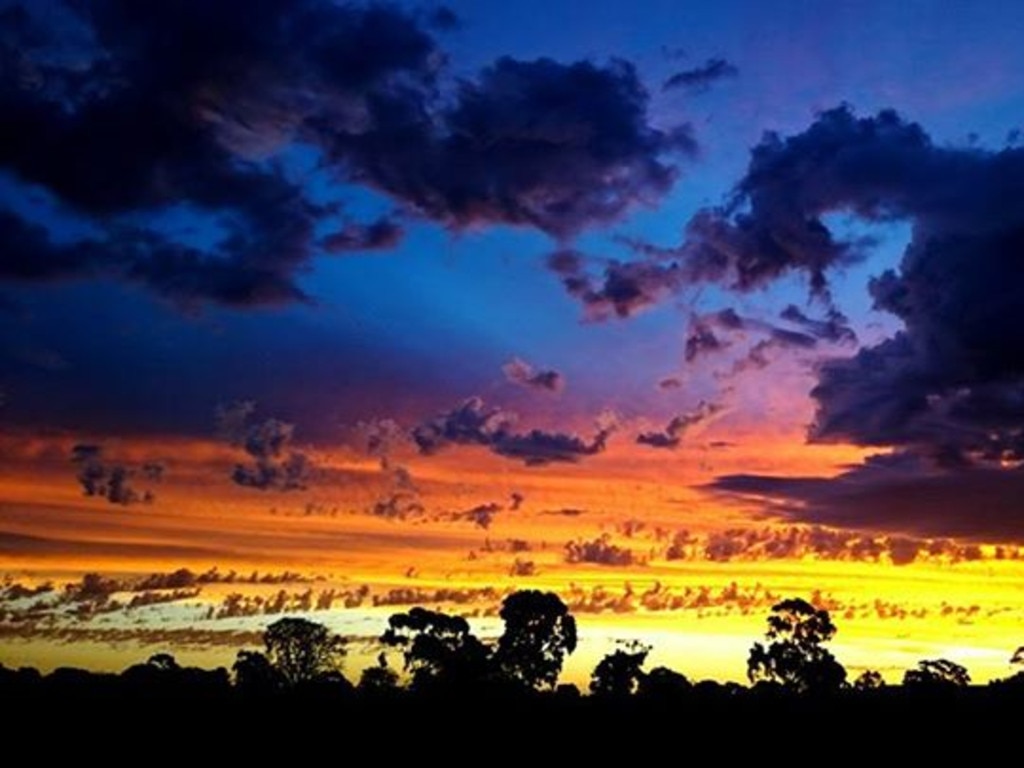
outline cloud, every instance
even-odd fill
[[[936,146],[921,127],[890,112],[860,119],[844,108],[823,113],[805,132],[785,139],[770,136],[756,150],[740,189],[751,210],[732,225],[786,246],[732,259],[741,284],[753,285],[789,270],[804,270],[819,289],[825,286],[824,269],[843,260],[854,245],[833,240],[819,219],[822,214],[843,209],[871,221],[903,219],[913,223],[913,235],[899,266],[870,281],[876,308],[892,313],[904,323],[905,329],[849,358],[828,361],[821,365],[812,395],[818,406],[811,437],[819,441],[844,441],[867,445],[898,445],[922,451],[945,463],[1016,461],[1023,458],[1024,396],[1024,332],[1019,332],[1017,286],[1023,274],[1016,255],[1024,243],[1024,207],[1019,203],[1024,186],[1024,149],[993,150]],[[802,238],[785,236],[806,221],[822,246],[811,252]],[[828,326],[809,325],[791,312],[789,319],[814,332],[829,331]]]
[[[598,430],[594,437],[589,441],[572,434],[545,432],[536,428],[524,434],[502,434],[491,445],[491,450],[498,455],[522,460],[527,466],[542,466],[557,462],[574,463],[587,456],[592,456],[604,451],[611,429]]]
[[[810,318],[794,305],[790,304],[780,313],[780,318],[800,327],[817,339],[837,344],[854,344],[858,341],[855,332],[850,328],[848,319],[835,308],[829,308],[824,320],[818,320]]]
[[[738,340],[758,336],[763,336],[748,347],[745,356],[734,361],[732,369],[723,376],[728,377],[752,368],[763,368],[769,364],[768,351],[773,348],[784,349],[809,350],[817,348],[820,343],[847,345],[856,343],[856,335],[849,326],[847,318],[835,308],[829,308],[825,320],[816,320],[806,315],[793,305],[789,305],[780,315],[781,319],[797,327],[799,331],[760,319],[742,316],[732,307],[692,316],[684,350],[684,362],[693,363],[702,358],[723,352],[735,346]]]
[[[635,441],[639,444],[655,448],[674,449],[679,446],[686,431],[692,427],[706,421],[724,410],[724,406],[720,404],[701,401],[697,407],[689,412],[678,415],[671,419],[662,432],[645,432],[638,435]]]
[[[391,248],[401,237],[401,228],[389,217],[366,223],[351,221],[340,205],[315,203],[291,150],[297,147],[314,155],[323,178],[383,191],[401,211],[456,229],[495,224],[524,225],[561,237],[619,219],[634,207],[655,202],[668,192],[679,174],[668,158],[696,150],[686,126],[664,131],[650,125],[647,92],[630,63],[616,59],[603,64],[502,58],[442,93],[438,75],[447,61],[431,31],[453,28],[456,17],[442,10],[419,14],[388,3],[343,4],[325,0],[270,0],[266,2],[164,3],[141,10],[122,2],[56,0],[43,6],[14,1],[0,19],[0,108],[5,116],[0,152],[0,169],[47,198],[59,222],[78,221],[83,234],[73,239],[53,236],[64,224],[20,215],[13,206],[0,205],[0,231],[6,246],[0,261],[0,279],[37,281],[102,275],[136,283],[184,307],[213,303],[240,307],[308,300],[298,280],[316,254]],[[173,223],[184,215],[203,234],[191,238]]]
[[[663,84],[663,90],[680,88],[697,93],[701,93],[707,90],[711,84],[720,80],[735,77],[740,73],[737,67],[723,58],[710,58],[702,65],[692,69],[678,72],[669,77]]]
[[[707,354],[719,352],[731,346],[730,342],[720,339],[708,322],[697,318],[691,325],[684,346],[684,359],[686,363],[691,363]]]
[[[574,463],[585,457],[603,452],[614,425],[599,426],[593,438],[588,441],[576,435],[534,429],[522,434],[511,431],[517,417],[499,409],[486,407],[481,397],[472,397],[455,408],[420,424],[412,430],[412,437],[422,454],[431,455],[450,445],[477,445],[486,447],[497,455],[520,460],[527,466],[541,466],[557,462]]]
[[[578,251],[559,250],[549,255],[547,262],[549,268],[561,277],[563,285],[568,293],[581,302],[588,319],[598,321],[614,318],[625,319],[657,303],[680,289],[685,284],[685,273],[678,262],[665,263],[654,260],[641,260],[629,262],[609,260],[596,275],[587,269],[588,259]]]
[[[505,434],[514,421],[514,416],[499,409],[488,409],[481,398],[472,396],[457,407],[419,425],[412,430],[412,437],[420,452],[425,455],[430,455],[449,445],[481,445],[488,446],[501,434]]]
[[[667,560],[728,562],[815,558],[821,560],[869,562],[890,562],[896,565],[905,565],[920,559],[948,565],[984,559],[1019,559],[1024,553],[1019,548],[1003,547],[985,552],[978,545],[957,543],[947,538],[922,538],[903,535],[881,535],[877,532],[853,531],[813,524],[783,526],[775,525],[758,528],[732,528],[703,535],[693,535],[686,531],[677,532],[664,554]]]
[[[981,467],[943,468],[919,455],[904,452],[873,457],[833,478],[820,478],[750,475],[728,475],[717,478],[708,489],[763,504],[765,511],[796,521],[862,531],[879,531],[918,538],[944,537],[982,542],[1024,543],[1024,518],[1019,513],[1019,500],[1024,492],[1024,470]]]
[[[479,505],[467,510],[456,513],[451,518],[455,520],[467,520],[472,522],[479,527],[484,529],[488,529],[493,521],[496,514],[504,509],[503,505],[492,502]]]
[[[155,501],[151,490],[139,491],[132,487],[131,482],[132,478],[141,474],[146,480],[157,481],[162,478],[163,466],[157,463],[149,462],[138,469],[122,463],[111,463],[104,458],[102,446],[93,444],[78,444],[72,447],[71,460],[77,467],[77,479],[81,486],[85,495],[103,498],[111,503],[125,506]]]
[[[375,501],[370,511],[372,515],[392,520],[404,520],[423,515],[426,510],[416,493],[399,490],[391,493],[385,497]]]
[[[307,487],[313,467],[307,455],[291,449],[294,430],[294,425],[273,418],[253,423],[251,419],[256,405],[250,401],[241,401],[218,409],[216,415],[219,434],[231,444],[242,449],[253,461],[248,464],[236,464],[230,476],[236,484],[261,490],[277,490],[281,491],[302,490]]]
[[[312,203],[277,158],[290,143],[301,138],[323,146],[309,125],[330,118],[341,130],[365,119],[368,104],[386,100],[398,80],[428,82],[435,68],[436,46],[412,17],[390,6],[344,6],[318,0],[248,4],[230,0],[214,5],[162,3],[142,13],[125,3],[49,3],[46,14],[30,4],[16,4],[4,18],[4,69],[0,105],[7,117],[0,166],[50,194],[59,213],[86,217],[90,234],[71,243],[50,240],[39,224],[21,220],[8,210],[0,227],[32,253],[11,253],[2,266],[4,277],[50,279],[67,276],[108,275],[131,281],[183,305],[211,302],[237,306],[304,300],[296,278],[315,252],[314,226],[334,212]],[[159,219],[185,208],[219,235],[200,245],[174,235]],[[380,228],[369,224],[365,232],[380,238]]]
[[[1004,215],[1011,220],[1019,215],[1012,193],[1024,150],[1008,149],[993,154],[977,148],[956,149],[935,146],[920,126],[905,121],[892,111],[884,111],[873,117],[857,118],[846,106],[822,112],[805,132],[785,138],[770,132],[752,151],[749,166],[725,205],[701,210],[686,223],[681,244],[671,248],[627,241],[639,259],[625,263],[633,273],[663,273],[672,267],[659,284],[661,299],[689,286],[710,281],[743,293],[757,289],[785,275],[804,275],[812,294],[829,304],[828,271],[863,259],[873,240],[837,237],[825,223],[824,215],[841,211],[869,221],[911,220],[916,226],[916,250],[934,234],[977,236],[998,226]]]
[[[528,225],[562,238],[594,225],[615,221],[636,205],[654,202],[670,190],[678,172],[662,158],[676,153],[691,154],[697,148],[687,126],[666,132],[651,127],[647,114],[649,96],[630,63],[615,58],[603,66],[586,61],[564,64],[548,59],[524,61],[503,57],[481,71],[475,80],[462,80],[451,107],[437,117],[438,126],[421,127],[408,115],[412,127],[385,147],[346,135],[338,143],[338,150],[365,169],[365,179],[405,202],[422,215],[457,228],[487,223]]]
[[[403,232],[400,226],[392,220],[387,218],[381,218],[369,224],[361,224],[350,222],[340,229],[324,237],[320,244],[324,251],[331,253],[340,253],[352,251],[369,251],[390,249],[398,245],[402,238]]]
[[[589,541],[582,540],[570,541],[565,546],[565,561],[572,564],[583,563],[590,563],[599,565],[623,567],[639,563],[638,559],[632,550],[613,544],[608,533]]]
[[[529,364],[518,358],[513,358],[501,368],[508,380],[526,388],[544,392],[559,393],[565,388],[565,377],[558,371],[551,369],[536,370]]]

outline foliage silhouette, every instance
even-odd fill
[[[311,717],[331,718],[325,729],[343,721],[347,728],[401,723],[402,743],[424,743],[448,731],[426,728],[440,716],[466,733],[493,734],[500,723],[514,723],[518,733],[556,741],[569,727],[628,734],[668,718],[711,730],[725,722],[742,723],[750,742],[763,743],[797,722],[827,734],[835,723],[905,724],[907,711],[939,727],[957,727],[972,718],[981,723],[1018,712],[1024,684],[1022,673],[986,686],[971,686],[966,668],[945,659],[925,660],[906,674],[903,685],[883,686],[880,674],[866,670],[849,686],[828,696],[814,695],[835,689],[837,675],[823,688],[819,676],[831,658],[821,648],[837,631],[826,613],[796,598],[776,604],[769,617],[768,645],[760,650],[770,662],[798,660],[793,667],[767,667],[751,687],[705,680],[691,684],[685,676],[665,667],[644,670],[652,647],[636,640],[621,644],[594,667],[587,696],[570,684],[557,684],[562,662],[575,646],[576,626],[564,604],[551,594],[530,592],[513,594],[503,605],[504,633],[491,643],[473,635],[466,619],[418,607],[390,617],[384,645],[403,651],[409,678],[401,677],[382,651],[354,687],[339,673],[341,641],[325,627],[304,620],[276,621],[266,629],[266,653],[250,649],[238,653],[232,679],[224,669],[206,670],[181,666],[171,654],[159,653],[117,675],[62,668],[45,675],[31,669],[9,670],[0,665],[0,700],[34,703],[20,710],[50,713],[61,707],[72,720],[83,712],[119,713],[117,723],[126,714],[137,713],[151,724],[157,714],[175,717],[237,712],[282,728],[282,718],[295,715],[294,732],[308,730]],[[772,657],[772,646],[789,643],[795,656]],[[583,739],[600,760],[604,739]],[[404,737],[423,723],[419,742]]]
[[[604,657],[596,666],[592,673],[589,689],[594,696],[612,699],[625,699],[636,693],[645,675],[642,668],[652,648],[648,645],[635,640],[622,642],[620,647]]]
[[[505,629],[498,642],[494,658],[503,679],[516,682],[532,689],[553,689],[566,657],[577,648],[577,636],[575,620],[562,600],[555,593],[525,590],[510,594],[504,601],[499,615],[505,623]]]
[[[667,701],[677,700],[687,694],[693,686],[686,676],[682,674],[663,666],[658,666],[640,677],[637,695],[646,698]]]
[[[790,598],[774,605],[768,619],[767,646],[755,642],[748,659],[748,677],[751,683],[766,682],[779,684],[794,691],[819,693],[838,689],[846,683],[846,670],[823,645],[832,639],[837,630],[826,610],[817,608],[801,598]]]
[[[470,632],[468,622],[460,616],[453,616],[416,606],[407,612],[395,614],[388,618],[388,628],[380,639],[385,644],[403,649],[406,670],[412,674],[412,686],[418,690],[446,688],[457,689],[479,684],[489,677],[489,649]]]
[[[885,683],[880,673],[873,670],[865,670],[854,680],[853,685],[854,689],[862,691],[878,689],[884,687]]]
[[[904,674],[903,685],[908,688],[943,689],[955,689],[970,685],[970,676],[966,668],[954,662],[944,659],[923,660],[918,663],[917,669],[909,670]]]
[[[383,696],[394,695],[398,690],[399,675],[388,664],[385,653],[381,652],[378,656],[376,665],[368,667],[362,672],[358,685],[359,691],[372,696]]]
[[[284,676],[271,662],[266,655],[258,651],[240,650],[233,665],[234,680],[237,688],[251,695],[265,695],[286,688],[287,682]]]
[[[324,625],[301,618],[286,617],[269,624],[264,634],[266,656],[272,665],[283,677],[286,683],[292,685],[313,681],[324,676],[339,672],[346,652],[343,638],[333,633]]]

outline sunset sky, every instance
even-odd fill
[[[1009,657],[1024,640],[1024,330],[1024,7],[1015,2],[619,2],[614,0],[352,4],[320,0],[0,0],[0,664],[118,669],[164,649],[193,664],[226,665],[282,612],[308,616],[351,638],[350,673],[373,657],[388,614],[419,605],[467,614],[483,637],[497,633],[496,606],[516,587],[556,590],[577,615],[583,641],[565,676],[579,683],[616,640],[641,639],[661,662],[695,678],[744,680],[746,654],[777,599],[798,595],[829,609],[839,628],[833,651],[852,673],[875,668],[894,681],[922,658],[950,657],[982,681],[1010,674]]]

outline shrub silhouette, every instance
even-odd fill
[[[947,659],[921,660],[917,668],[906,672],[903,679],[903,685],[909,688],[924,689],[954,689],[964,687],[970,684],[970,676],[966,668]]]
[[[591,693],[595,696],[610,699],[622,699],[630,697],[638,690],[645,675],[642,669],[652,646],[633,640],[622,643],[620,648],[605,656],[597,665],[593,671],[589,687]]]

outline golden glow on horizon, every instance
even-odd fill
[[[567,678],[581,683],[613,638],[639,638],[654,645],[651,664],[664,663],[697,678],[742,679],[748,646],[761,636],[770,602],[789,595],[815,596],[831,610],[840,629],[834,650],[851,671],[871,666],[893,679],[920,658],[947,655],[968,664],[976,680],[1007,675],[1006,659],[1020,642],[1024,561],[922,562],[909,565],[823,560],[805,552],[783,559],[665,560],[665,546],[679,530],[706,537],[725,529],[778,527],[751,504],[729,503],[692,487],[723,473],[746,471],[828,477],[867,453],[847,446],[802,446],[791,435],[765,434],[759,440],[717,450],[647,451],[624,442],[584,465],[525,468],[477,449],[456,449],[427,460],[403,455],[428,511],[405,520],[387,520],[367,513],[391,482],[375,461],[343,451],[321,451],[316,460],[331,476],[305,493],[281,494],[234,487],[226,480],[231,454],[202,443],[174,445],[176,459],[153,504],[124,507],[82,496],[66,461],[45,462],[46,451],[9,466],[0,477],[0,571],[22,581],[75,580],[88,570],[128,576],[175,570],[298,571],[321,580],[287,587],[291,592],[353,589],[365,584],[375,598],[387,601],[391,589],[411,590],[429,605],[478,614],[486,631],[495,605],[474,598],[462,605],[435,599],[438,590],[537,588],[555,590],[573,602],[585,641],[567,669]],[[99,638],[80,643],[13,635],[0,638],[0,662],[116,668],[143,658],[153,647],[121,642],[116,651]],[[322,618],[348,634],[376,635],[387,614],[410,607],[400,602],[376,606],[368,601],[350,610],[335,604]],[[566,563],[565,543],[603,537],[634,554],[633,564]],[[284,587],[205,585],[196,603],[218,607],[228,593],[265,594]],[[230,664],[234,649],[218,647],[201,651],[187,645],[170,649],[186,661]],[[451,518],[453,514],[491,501],[503,505],[488,529]],[[207,629],[257,627],[270,619],[265,615],[235,620],[184,621]],[[173,626],[175,611],[158,606],[144,615],[153,627]],[[160,443],[133,445],[134,456],[160,456]],[[530,561],[533,574],[514,573],[516,560]],[[525,498],[519,510],[509,509],[513,491]],[[354,652],[350,671],[373,654]],[[529,550],[512,551],[511,540],[525,541]],[[108,622],[129,622],[132,617],[111,617]]]

